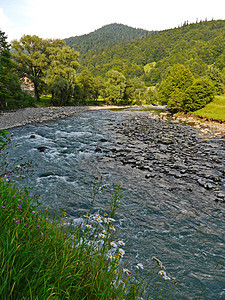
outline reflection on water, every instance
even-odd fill
[[[27,179],[26,184],[35,188],[35,192],[39,193],[41,201],[54,210],[65,208],[70,218],[77,218],[83,215],[90,205],[91,189],[95,181],[94,177],[103,174],[106,186],[105,193],[100,193],[96,200],[96,209],[103,213],[107,208],[113,186],[118,183],[122,183],[124,196],[122,204],[118,211],[117,219],[121,237],[126,241],[126,256],[129,264],[140,262],[147,268],[153,255],[163,261],[169,275],[177,280],[178,284],[175,289],[172,299],[178,299],[185,294],[188,299],[196,299],[204,288],[203,299],[225,299],[225,280],[224,269],[225,243],[225,233],[224,207],[206,199],[197,199],[189,193],[181,193],[165,190],[163,186],[163,180],[146,180],[140,170],[126,166],[109,158],[105,157],[104,151],[95,151],[99,147],[106,150],[115,145],[117,136],[114,131],[114,122],[121,122],[134,114],[143,113],[144,112],[122,111],[111,111],[87,112],[70,119],[36,125],[28,125],[24,127],[11,130],[14,135],[13,140],[13,146],[9,149],[11,157],[23,157],[38,164],[35,168],[34,176]],[[38,152],[37,147],[46,147],[45,152]],[[30,135],[36,135],[32,140]]]

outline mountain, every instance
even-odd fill
[[[154,31],[149,31],[141,29],[138,29],[121,24],[114,23],[102,27],[88,34],[67,38],[65,40],[66,44],[73,48],[81,54],[85,54],[89,51],[96,51],[102,48],[109,46],[115,45],[125,41],[131,41],[145,37],[151,34]]]
[[[124,41],[111,46],[106,43],[98,43],[99,50],[95,51],[89,51],[81,55],[80,59],[80,63],[82,67],[89,69],[93,75],[97,76],[99,75],[104,77],[107,71],[111,69],[115,69],[123,73],[127,78],[140,77],[145,81],[147,85],[154,85],[160,82],[169,67],[177,63],[183,64],[189,67],[191,71],[196,77],[204,75],[209,66],[213,65],[222,71],[225,70],[225,20],[213,20],[189,24],[185,22],[182,27],[156,32],[146,33],[147,36],[131,41]],[[107,27],[102,30],[108,30]],[[113,37],[113,30],[111,34]]]

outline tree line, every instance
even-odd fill
[[[68,46],[64,40],[56,39],[43,39],[37,36],[24,35],[21,39],[12,41],[11,45],[7,44],[5,33],[0,31],[0,71],[0,108],[3,109],[33,105],[34,99],[21,90],[19,78],[26,76],[31,80],[34,86],[35,99],[38,103],[42,94],[51,94],[51,105],[80,105],[104,103],[109,104],[149,104],[155,102],[166,105],[176,111],[193,111],[204,106],[212,100],[215,94],[223,94],[225,89],[225,75],[222,58],[225,54],[223,42],[224,38],[216,35],[224,28],[225,22],[221,21],[212,21],[207,23],[201,23],[202,31],[195,28],[200,24],[191,24],[175,29],[153,34],[145,38],[129,43],[123,43],[117,46],[125,53],[131,54],[130,60],[113,46],[108,53],[106,47],[102,57],[93,54],[92,64],[84,64],[84,58],[75,49]],[[147,46],[150,39],[152,42],[151,49],[155,54],[151,53],[148,60],[142,58],[149,50]],[[105,69],[101,62],[108,57],[107,67]],[[180,38],[180,31],[184,32],[182,41]],[[203,40],[202,32],[204,33],[207,46]],[[90,57],[91,53],[87,53],[85,57]],[[213,27],[213,32],[207,30]],[[199,49],[194,49],[197,43]],[[217,63],[213,61],[217,56]],[[186,47],[187,43],[191,48],[190,49]],[[102,67],[101,73],[97,71]],[[134,57],[138,50],[138,56]],[[141,74],[144,70],[145,75]]]
[[[56,105],[85,105],[91,101],[97,103],[97,99],[101,98],[106,104],[127,104],[142,103],[144,98],[148,102],[149,93],[144,84],[139,78],[128,79],[119,71],[112,69],[105,74],[104,78],[100,76],[94,77],[89,70],[84,69],[79,73],[77,73],[79,65],[79,53],[65,44],[65,41],[61,40],[43,39],[35,35],[34,36],[26,35],[19,40],[13,40],[10,46],[7,44],[5,34],[1,32],[2,39],[1,46],[2,49],[0,58],[2,67],[7,71],[5,75],[2,71],[1,104],[1,109],[7,108],[22,107],[24,103],[22,99],[27,96],[30,105],[33,99],[22,92],[20,86],[19,78],[26,76],[30,79],[34,86],[34,91],[36,102],[40,101],[40,96],[47,93],[51,93],[51,104]],[[10,81],[10,74],[14,74],[17,79],[18,90],[21,94],[20,101],[15,101],[15,96],[12,92]],[[7,60],[3,59],[7,56]],[[7,95],[11,93],[11,97]]]
[[[219,20],[215,21],[203,21],[199,23],[193,23],[177,28],[155,32],[143,38],[128,42],[124,41],[122,43],[94,51],[90,51],[80,56],[81,67],[88,68],[94,76],[104,76],[109,70],[113,68],[123,73],[127,78],[131,78],[135,76],[139,77],[144,81],[147,86],[152,85],[160,84],[166,73],[168,68],[178,63],[182,64],[189,68],[192,73],[196,76],[203,76],[207,70],[208,66],[212,65],[217,68],[222,72],[225,72],[225,39],[224,35],[225,25],[225,20]],[[144,68],[150,65],[150,68]]]

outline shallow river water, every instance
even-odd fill
[[[121,206],[118,210],[117,221],[120,235],[126,243],[125,249],[126,253],[125,257],[128,261],[128,266],[141,261],[147,270],[153,255],[160,259],[165,266],[170,277],[178,282],[173,293],[172,299],[180,299],[183,295],[185,299],[197,299],[203,290],[202,299],[225,299],[225,204],[212,201],[208,199],[198,199],[190,196],[190,192],[181,194],[166,190],[160,180],[147,180],[141,171],[126,165],[109,157],[105,157],[105,153],[96,151],[99,147],[103,150],[116,144],[117,138],[114,127],[115,123],[122,122],[135,114],[145,114],[149,112],[118,111],[97,111],[81,113],[69,119],[39,124],[27,125],[23,127],[10,130],[13,134],[12,145],[9,150],[10,157],[17,158],[21,157],[38,164],[34,169],[34,175],[20,183],[33,187],[36,193],[40,194],[40,200],[54,210],[66,210],[69,219],[79,218],[89,209],[91,193],[95,180],[95,176],[103,174],[103,180],[106,185],[105,192],[99,194],[96,200],[95,210],[101,212],[107,211],[108,203],[112,189],[117,183],[121,183],[123,187],[123,198]],[[45,152],[39,152],[37,147],[46,147]],[[36,138],[29,138],[32,134]]]

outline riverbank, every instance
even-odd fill
[[[20,109],[9,111],[0,111],[0,130],[6,130],[12,128],[23,126],[27,124],[36,123],[40,123],[49,121],[53,121],[62,118],[67,118],[79,113],[92,110],[119,109],[127,108],[133,106],[67,106],[63,107],[38,107],[36,108],[32,107]],[[150,105],[149,108],[156,108]]]
[[[32,107],[8,111],[0,111],[0,130],[6,130],[12,128],[23,126],[27,124],[54,121],[58,119],[64,119],[72,116],[78,113],[81,113],[87,111],[114,109],[136,108],[155,109],[165,109],[165,107],[149,105],[141,106],[115,106],[76,106],[54,107],[38,107],[36,108]],[[199,130],[202,135],[208,135],[209,133],[214,136],[218,136],[221,135],[225,138],[225,122],[218,120],[214,120],[201,117],[191,114],[180,113],[172,117],[173,122],[183,122],[194,127]],[[171,119],[170,115],[163,111],[160,115],[160,119]]]
[[[182,122],[194,127],[202,133],[202,135],[206,135],[210,133],[214,136],[220,136],[225,137],[225,122],[220,120],[211,119],[204,117],[199,116],[189,113],[180,113],[174,116],[173,117],[173,121]]]

